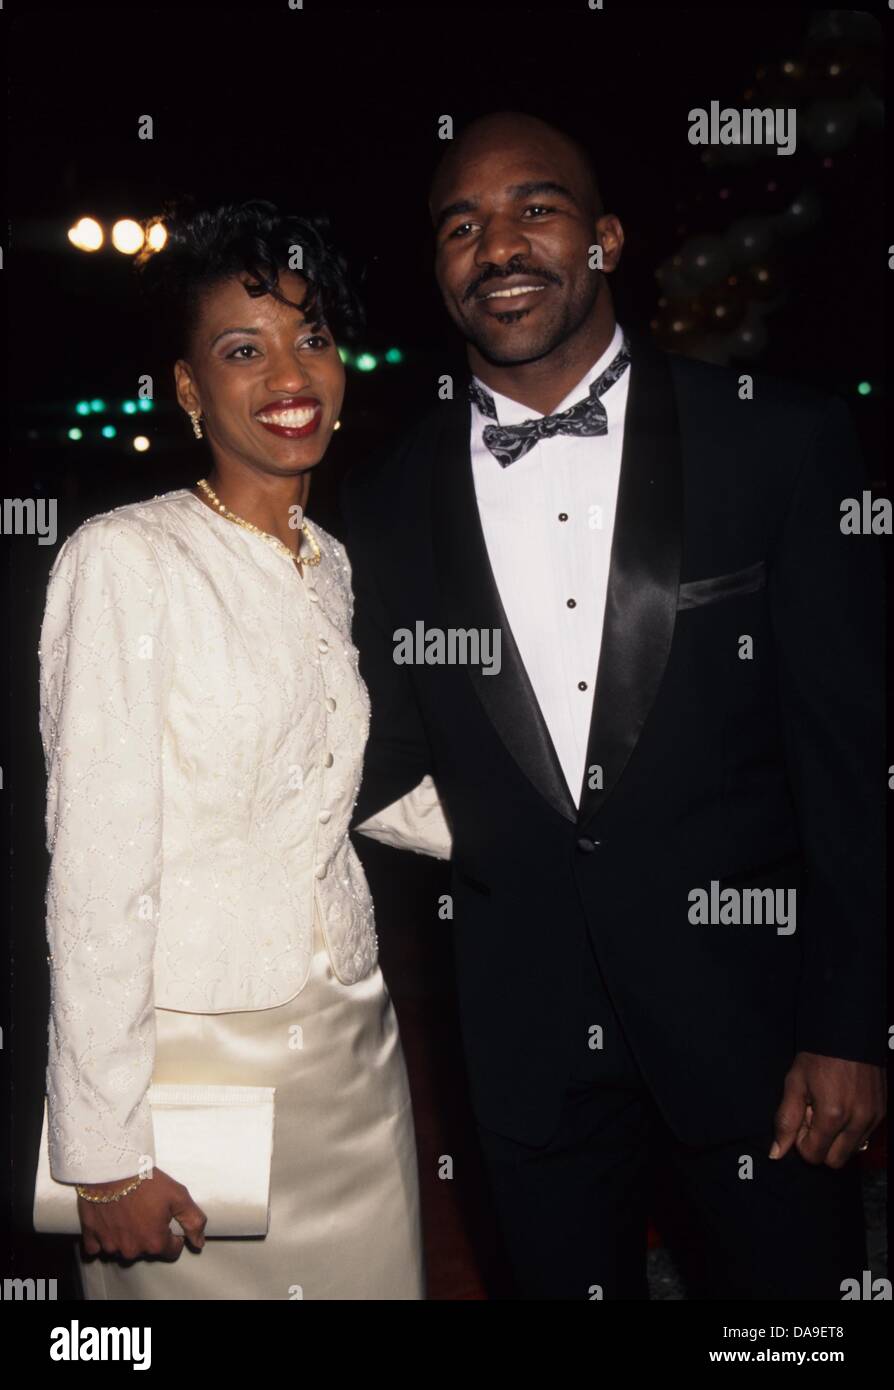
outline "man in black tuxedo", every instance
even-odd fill
[[[624,236],[617,217],[604,214],[589,158],[573,140],[533,117],[501,112],[470,125],[440,164],[431,191],[437,279],[448,312],[465,339],[471,378],[373,466],[353,470],[343,497],[356,597],[355,637],[372,702],[372,728],[356,823],[433,775],[453,831],[452,926],[465,1053],[482,1148],[523,1298],[644,1298],[648,1170],[657,1161],[689,1199],[707,1262],[695,1296],[834,1299],[867,1265],[856,1154],[884,1113],[882,963],[883,719],[878,541],[840,532],[841,503],[866,485],[844,406],[812,390],[758,378],[751,392],[736,372],[660,353],[617,326],[605,276],[617,266]],[[452,665],[395,661],[399,632],[500,634],[499,659]]]

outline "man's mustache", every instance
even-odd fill
[[[562,284],[561,278],[553,272],[542,269],[538,269],[510,262],[504,269],[500,270],[494,267],[485,270],[479,278],[472,282],[463,296],[463,303],[477,295],[483,287],[509,278],[521,275],[527,275],[532,278],[558,285]]]

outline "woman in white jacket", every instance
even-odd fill
[[[342,546],[304,514],[312,470],[323,458],[341,409],[345,375],[332,330],[356,311],[341,261],[311,224],[281,215],[270,204],[252,203],[196,215],[169,229],[168,244],[144,270],[182,330],[175,376],[179,403],[210,447],[213,465],[202,483],[94,517],[65,542],[52,570],[41,637],[41,729],[48,769],[47,829],[52,859],[46,900],[52,986],[47,1078],[50,1166],[55,1181],[78,1185],[85,1295],[93,1299],[415,1299],[424,1297],[415,1148],[406,1075],[393,1007],[379,968],[372,902],[346,831],[359,788],[369,705],[351,639],[350,567]],[[205,1214],[177,1178],[156,1168],[149,1086],[152,1082],[276,1087],[269,1232],[259,1240],[204,1240]],[[446,858],[451,842],[436,795],[426,784],[395,810],[403,842]],[[387,836],[387,811],[368,830]]]

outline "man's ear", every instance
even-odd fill
[[[621,255],[624,242],[624,234],[622,226],[617,216],[613,214],[603,214],[597,220],[595,226],[598,241],[602,249],[603,271],[609,273],[617,268]]]

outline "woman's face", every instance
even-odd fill
[[[332,333],[323,322],[316,331],[304,321],[301,311],[267,294],[255,298],[247,294],[242,276],[216,282],[202,296],[187,359],[174,365],[178,399],[184,410],[198,410],[216,462],[228,462],[279,475],[293,475],[313,468],[323,457],[342,406],[346,376]],[[285,297],[300,305],[307,288],[303,277],[288,270],[279,274],[279,289]]]

